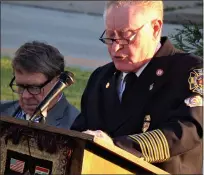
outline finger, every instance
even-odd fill
[[[93,135],[94,135],[95,137],[96,133],[95,131],[87,130],[88,131],[83,131],[83,133]]]

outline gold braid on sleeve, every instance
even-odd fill
[[[130,138],[135,142],[139,143],[141,150],[145,160],[150,163],[156,163],[163,162],[169,159],[170,157],[170,153],[169,146],[167,140],[165,136],[161,130],[157,129],[149,132],[145,132],[140,134],[129,135]]]

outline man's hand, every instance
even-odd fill
[[[82,133],[84,133],[92,135],[95,137],[105,140],[103,141],[109,144],[114,145],[113,140],[112,141],[111,136],[110,138],[107,134],[100,130],[93,131],[91,130],[87,130]]]

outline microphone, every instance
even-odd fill
[[[35,121],[35,119],[39,117],[39,116],[47,107],[52,100],[66,87],[69,86],[74,83],[73,77],[75,76],[70,72],[66,71],[65,71],[61,73],[58,81],[48,93],[44,99],[42,101],[36,108],[35,112],[33,114],[30,119],[31,121]]]

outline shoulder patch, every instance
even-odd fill
[[[195,107],[202,106],[203,102],[201,101],[203,100],[201,96],[197,95],[195,96],[193,96],[186,99],[183,101],[185,102],[187,106],[191,107]]]
[[[201,94],[199,95],[203,95],[203,69],[195,69],[191,71],[190,74],[188,81],[189,83],[189,87],[192,92],[195,92]]]

